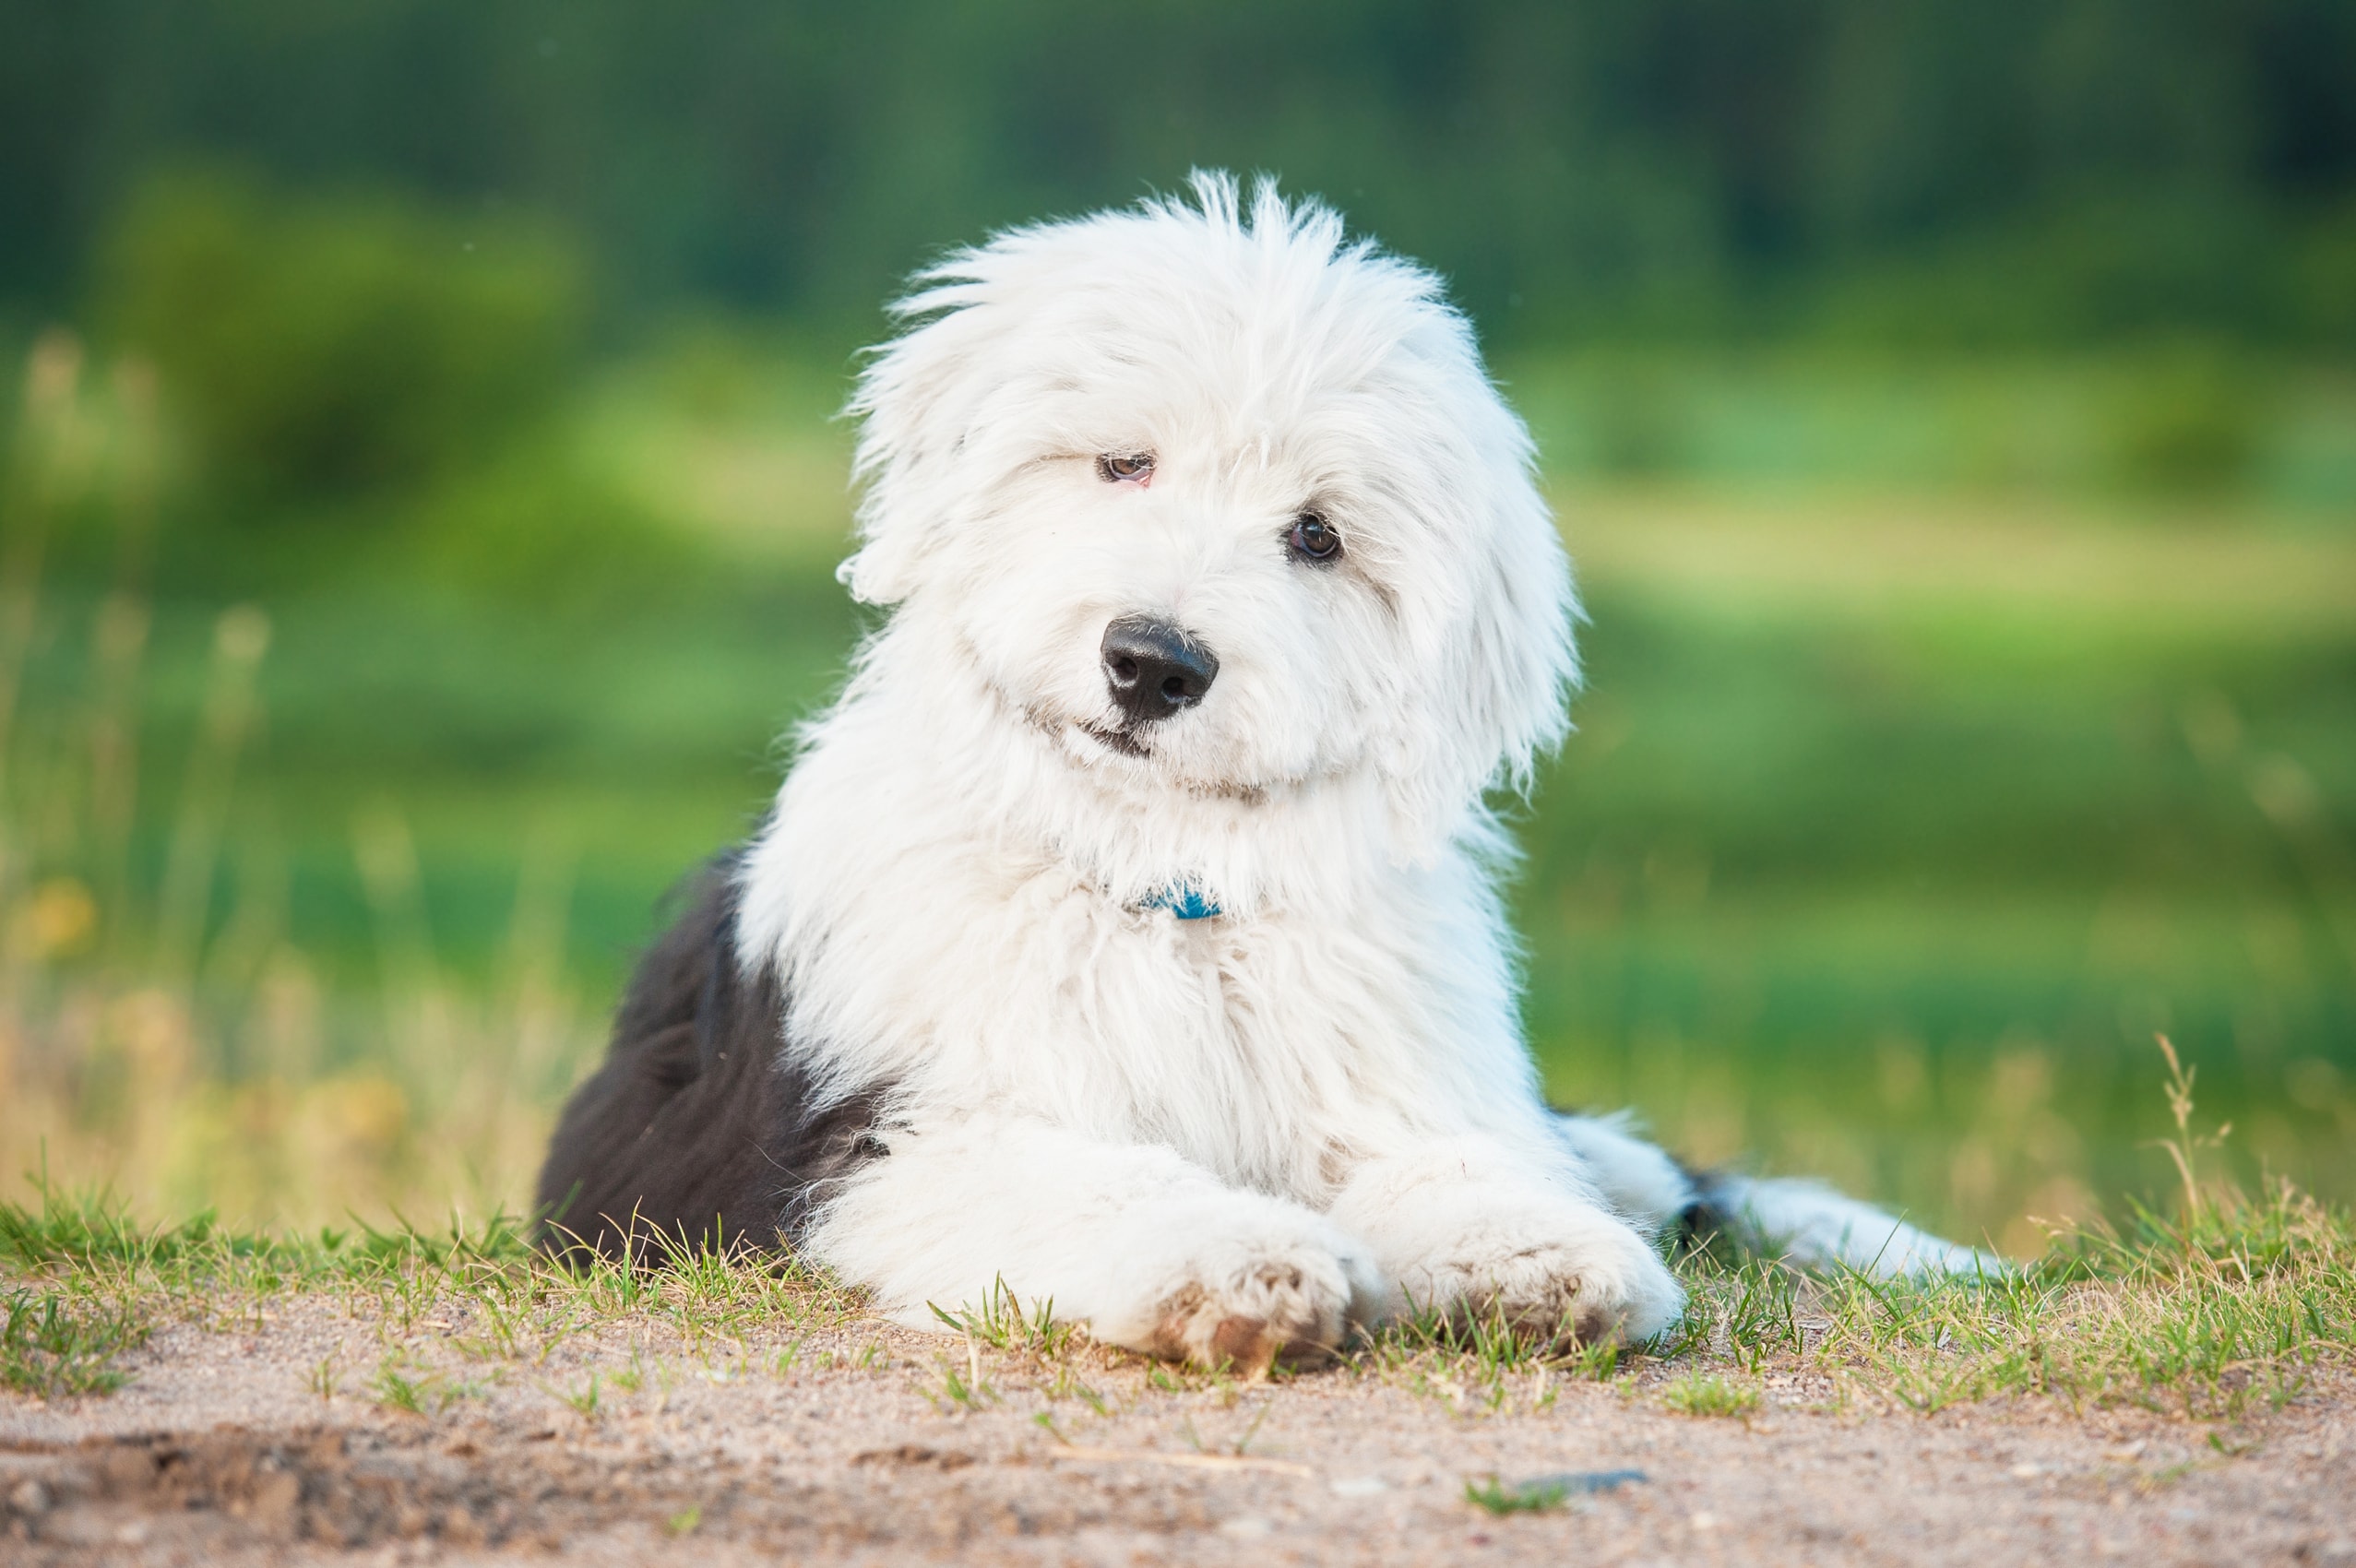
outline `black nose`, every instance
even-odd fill
[[[1114,702],[1136,722],[1165,719],[1201,701],[1216,676],[1220,661],[1208,648],[1174,624],[1145,615],[1115,619],[1108,627],[1101,647],[1107,683]]]

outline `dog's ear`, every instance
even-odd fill
[[[1566,700],[1577,676],[1573,631],[1577,608],[1565,553],[1535,476],[1534,455],[1527,434],[1472,358],[1454,429],[1463,446],[1449,465],[1458,477],[1434,499],[1428,556],[1399,604],[1412,654],[1409,680],[1417,685],[1403,704],[1385,770],[1396,833],[1407,858],[1421,859],[1477,825],[1479,802],[1490,789],[1528,790],[1538,764],[1567,730]]]
[[[894,315],[915,325],[872,352],[846,413],[861,423],[852,473],[862,492],[856,517],[861,548],[839,567],[838,577],[863,603],[895,604],[915,591],[929,548],[970,499],[956,481],[956,460],[984,392],[983,363],[1002,327],[984,301],[986,252],[969,250],[919,277],[927,286],[894,306]]]

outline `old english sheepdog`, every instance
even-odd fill
[[[1535,479],[1532,445],[1434,274],[1347,236],[1333,210],[1206,174],[1185,197],[1006,232],[924,271],[856,390],[859,547],[839,574],[856,600],[887,609],[833,707],[807,726],[771,813],[751,844],[713,869],[631,983],[608,1061],[569,1103],[541,1182],[558,1243],[627,1254],[654,1236],[791,1245],[910,1324],[1003,1289],[1134,1350],[1255,1372],[1413,1309],[1490,1314],[1561,1339],[1648,1338],[1678,1320],[1683,1296],[1660,1249],[1682,1226],[1886,1273],[1976,1267],[1980,1258],[1813,1183],[1696,1176],[1615,1119],[1560,1114],[1542,1099],[1517,1019],[1515,952],[1496,888],[1512,851],[1493,806],[1565,731],[1576,603],[1566,558]]]

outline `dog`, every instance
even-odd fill
[[[1250,1372],[1332,1352],[1352,1330],[1422,1311],[1496,1318],[1558,1341],[1648,1340],[1679,1321],[1684,1297],[1661,1250],[1672,1234],[1715,1227],[1746,1245],[1892,1276],[1982,1268],[1993,1263],[1815,1184],[1690,1172],[1617,1118],[1558,1114],[1542,1099],[1517,1019],[1515,951],[1496,890],[1514,856],[1497,814],[1566,731],[1577,600],[1529,441],[1434,274],[1351,237],[1328,207],[1197,173],[1187,195],[1002,233],[922,273],[855,391],[858,546],[839,575],[856,600],[885,610],[831,708],[805,727],[772,811],[749,844],[708,871],[628,988],[608,1061],[571,1099],[540,1182],[556,1246],[635,1258],[654,1241],[791,1247],[914,1325],[1002,1289],[1137,1352]]]

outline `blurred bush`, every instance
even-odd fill
[[[2220,335],[2182,333],[2063,352],[1802,343],[1684,350],[1617,346],[1501,360],[1500,372],[1553,473],[1584,479],[1726,484],[2111,496],[2140,506],[2163,494],[2233,497],[2312,517],[2349,517],[2356,504],[2356,382],[2328,362],[2293,361]]]
[[[2292,289],[2299,317],[2312,326],[2315,343],[2345,350],[2356,349],[2356,201],[2351,201],[2331,217],[2313,226],[2295,255]]]
[[[843,348],[879,330],[874,304],[944,244],[1173,186],[1195,163],[1270,171],[1342,204],[1355,224],[1443,270],[1493,346],[1528,352],[1611,335],[1712,340],[1783,328],[1856,279],[1873,314],[1907,337],[2081,344],[2164,323],[2296,348],[2320,329],[2285,261],[2356,196],[2356,5],[2322,0],[1261,0],[1261,4],[912,1],[871,7],[803,0],[693,0],[681,6],[484,6],[478,0],[373,0],[368,4],[0,1],[0,300],[64,311],[91,233],[147,171],[196,151],[309,180],[333,176],[470,199],[494,191],[563,217],[594,243],[617,319],[659,316],[687,301],[791,320]]]
[[[2009,351],[2136,341],[2195,329],[2231,341],[2322,346],[2319,316],[2331,309],[2331,284],[2305,279],[2298,258],[2325,241],[2325,227],[2298,228],[2253,200],[2101,191],[1849,267],[1827,269],[1815,281],[1811,307],[1793,315],[1798,336],[1850,345]]]
[[[576,251],[547,228],[506,216],[455,218],[390,196],[303,197],[274,190],[231,172],[209,171],[157,177],[129,201],[101,251],[97,314],[123,343],[150,356],[161,370],[168,414],[193,445],[198,472],[234,499],[276,502],[354,495],[421,485],[502,451],[553,408],[583,337],[586,271]]]
[[[2235,356],[2210,345],[2166,345],[2126,369],[2112,404],[2109,436],[2117,478],[2131,486],[2159,491],[2215,490],[2231,487],[2244,479],[2257,456],[2269,421],[2267,388]]]
[[[658,512],[585,464],[581,454],[556,444],[532,443],[422,497],[407,515],[411,527],[387,540],[385,568],[511,599],[528,598],[541,614],[605,599],[641,602],[652,597],[693,595],[712,590],[710,552]]]

